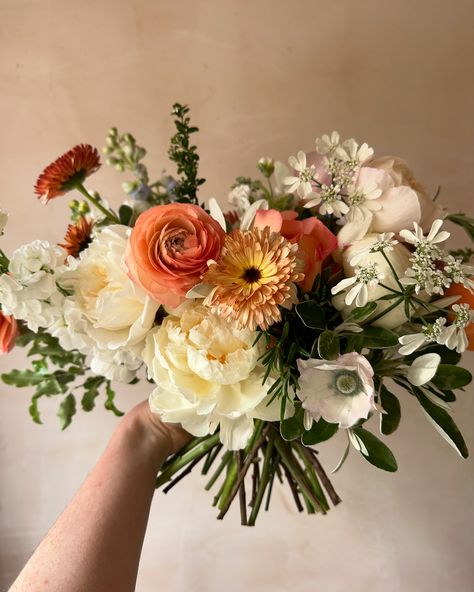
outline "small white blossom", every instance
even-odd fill
[[[455,318],[452,324],[448,327],[444,328],[438,341],[440,343],[444,345],[451,350],[456,349],[457,353],[463,353],[467,348],[469,342],[465,330],[469,324],[473,321],[473,312],[469,305],[470,304],[455,304],[451,307],[455,314]]]
[[[456,258],[449,254],[444,260],[445,265],[443,270],[444,274],[454,283],[462,284],[466,288],[472,292],[474,289],[474,282],[471,278],[474,274],[474,267],[463,263],[461,258]]]
[[[330,135],[325,134],[321,137],[316,139],[315,141],[317,152],[322,155],[328,154],[332,154],[339,144],[340,140],[339,132],[333,131]]]
[[[289,165],[298,173],[298,176],[289,176],[284,179],[284,183],[287,187],[288,192],[292,193],[296,192],[302,199],[313,192],[313,186],[311,182],[313,180],[316,170],[314,164],[307,168],[307,162],[306,155],[303,151],[299,151],[296,156],[290,156],[288,160]]]
[[[345,302],[349,307],[355,300],[356,306],[361,307],[368,303],[368,287],[374,287],[384,278],[384,274],[378,270],[377,264],[372,263],[367,265],[357,267],[355,276],[341,280],[338,284],[331,289],[331,294],[336,294],[345,290],[350,286],[354,286],[346,293]]]
[[[332,214],[339,218],[346,214],[349,210],[349,208],[340,195],[341,188],[336,185],[332,185],[328,186],[323,184],[320,188],[313,190],[315,191],[307,196],[308,202],[307,200],[304,206],[306,208],[311,208],[319,205],[319,212],[323,215],[327,215]]]
[[[250,202],[249,198],[250,196],[251,190],[250,186],[246,184],[241,184],[232,189],[228,196],[228,201],[236,210],[240,218],[250,206]]]
[[[9,271],[15,279],[24,285],[30,285],[38,281],[47,274],[52,274],[57,267],[61,265],[66,257],[66,252],[61,248],[55,245],[51,245],[48,241],[40,240],[35,240],[33,242],[23,245],[14,251],[11,257]]]
[[[362,249],[354,253],[354,256],[350,258],[350,263],[353,267],[358,264],[370,254],[378,252],[383,252],[386,254],[393,250],[394,246],[399,242],[392,238],[396,235],[392,232],[386,232],[378,235],[377,241],[370,245],[370,244],[366,246]]]
[[[398,350],[401,355],[409,355],[424,345],[428,343],[436,342],[440,343],[439,339],[443,331],[444,326],[446,322],[446,318],[440,317],[435,322],[424,326],[421,332],[413,334],[404,335],[399,338],[399,343],[403,346]]]
[[[353,138],[346,140],[339,146],[337,148],[335,152],[339,158],[353,163],[360,166],[372,157],[375,151],[365,143],[359,146],[359,145]]]
[[[438,232],[443,224],[443,220],[437,219],[433,223],[429,232],[425,238],[422,228],[414,221],[414,232],[407,230],[401,230],[400,235],[407,242],[417,246],[421,244],[431,245],[443,242],[450,237],[450,232],[444,231]]]

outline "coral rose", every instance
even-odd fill
[[[5,354],[10,352],[14,346],[15,342],[15,339],[18,334],[18,329],[17,322],[13,316],[9,316],[3,315],[0,310],[0,353]]]
[[[271,209],[269,210],[258,210],[255,218],[254,227],[263,228],[267,226],[274,232],[278,232],[291,243],[297,243],[299,247],[299,257],[304,261],[304,279],[297,283],[304,292],[309,291],[312,287],[316,277],[320,273],[323,261],[337,248],[337,238],[322,222],[315,217],[307,218],[303,220],[297,220],[298,213],[291,211],[285,211],[281,212]]]
[[[157,302],[175,308],[185,300],[186,293],[199,282],[202,274],[208,269],[207,262],[218,257],[224,242],[225,234],[218,222],[213,219],[199,206],[180,203],[155,206],[141,214],[132,231],[127,248],[126,261],[129,277]]]

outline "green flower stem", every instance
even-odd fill
[[[178,452],[168,458],[161,468],[161,472],[165,471],[170,466],[177,460],[200,443],[206,440],[208,436],[202,437],[195,437]]]
[[[247,525],[246,491],[245,488],[245,480],[243,480],[239,487],[239,496],[241,519],[241,525],[243,526]],[[240,450],[235,453],[238,470],[239,474],[243,469],[244,457],[242,450]]]
[[[222,448],[222,445],[218,445],[212,450],[213,449],[210,450],[206,459],[202,470],[202,474],[205,475],[208,473],[214,462]]]
[[[393,265],[387,256],[384,250],[381,251],[381,252],[391,271],[401,291],[404,292],[404,289],[393,266]]]
[[[270,467],[274,443],[276,435],[276,430],[271,430],[267,443],[261,477],[257,491],[256,498],[248,522],[248,526],[254,526],[270,476]]]
[[[404,299],[400,298],[396,300],[396,302],[391,305],[386,309],[374,317],[370,319],[370,323],[373,324],[373,322],[381,318],[387,314],[389,312],[398,306],[402,303]]]
[[[178,471],[183,468],[197,457],[205,453],[217,444],[219,440],[219,434],[218,432],[207,438],[196,446],[178,458],[164,470],[161,473],[158,477],[156,483],[157,488],[165,483]]]
[[[220,499],[217,507],[221,510],[225,504],[230,494],[237,479],[238,474],[237,465],[236,459],[233,453],[229,464],[224,485]]]
[[[227,451],[223,456],[219,465],[217,469],[209,481],[205,486],[205,490],[209,491],[212,487],[224,469],[226,467],[231,455],[231,452]]]
[[[313,491],[302,470],[300,465],[285,442],[278,436],[275,441],[275,445],[284,463],[294,479],[299,486],[303,495],[308,498],[315,507],[319,508],[322,513],[326,513]]]
[[[309,460],[304,452],[300,448],[297,444],[296,448],[299,455],[304,464],[306,471],[307,477],[320,504],[324,509],[327,512],[330,508],[323,490],[320,484],[312,464]]]
[[[319,478],[322,484],[334,505],[338,505],[342,501],[333,486],[324,469],[319,461],[317,457],[317,452],[311,448],[304,446],[300,445],[303,453],[307,456],[308,460],[312,463]]]
[[[84,197],[94,205],[97,209],[103,213],[105,217],[115,224],[120,224],[119,218],[112,212],[106,208],[94,197],[87,191],[83,184],[77,184],[76,188]]]

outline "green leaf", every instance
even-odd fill
[[[108,410],[112,411],[116,416],[122,416],[125,414],[117,408],[114,403],[115,391],[112,389],[110,381],[106,381],[106,394],[107,398],[104,406]]]
[[[130,206],[123,204],[119,209],[118,213],[120,221],[122,225],[128,226],[133,216],[133,210]]]
[[[380,414],[381,422],[381,426],[380,428],[383,435],[388,435],[394,432],[398,427],[401,417],[401,413],[400,404],[398,398],[385,387],[385,385],[382,385],[380,391],[380,402],[385,413]]]
[[[390,472],[395,472],[398,468],[396,460],[389,448],[374,435],[370,432],[361,427],[351,428],[352,438],[356,436],[356,442],[352,441],[354,445],[361,453],[368,462],[381,469]]]
[[[318,422],[314,422],[310,430],[304,432],[302,440],[303,444],[307,445],[314,445],[328,440],[339,430],[338,424],[328,423],[324,419],[320,418]]]
[[[447,217],[447,219],[463,228],[473,242],[474,242],[474,218],[468,217],[464,213],[458,212],[460,213],[450,214]]]
[[[463,458],[467,458],[469,454],[466,444],[459,429],[447,411],[431,402],[428,398],[418,391],[416,395],[426,414],[435,428],[440,434]]]
[[[324,312],[320,305],[315,301],[305,301],[296,305],[295,308],[296,312],[306,327],[313,329],[325,330],[326,326],[326,321]]]
[[[42,424],[38,406],[38,399],[39,399],[41,395],[34,395],[31,400],[31,402],[29,408],[29,413],[35,423],[40,424]]]
[[[350,314],[346,320],[346,322],[358,322],[363,320],[370,316],[377,308],[377,303],[372,301],[361,307],[357,307],[352,310]]]
[[[102,385],[105,382],[105,378],[101,376],[94,376],[86,379],[84,383],[84,393],[81,400],[81,405],[83,410],[87,412],[91,411],[95,406],[95,400],[99,394],[99,390]]]
[[[432,379],[431,382],[440,389],[445,390],[451,390],[464,387],[472,381],[472,374],[467,370],[461,367],[453,366],[450,364],[443,364],[445,363],[439,365],[436,374]]]
[[[283,420],[280,423],[280,432],[284,440],[291,441],[301,437],[304,431],[303,420],[303,416],[304,412],[300,406],[300,409],[296,411],[294,416]]]
[[[318,343],[318,352],[321,359],[330,360],[334,359],[338,356],[340,352],[339,337],[334,331],[326,330],[319,336]]]
[[[398,345],[398,338],[397,334],[390,330],[373,326],[365,327],[361,335],[364,339],[364,346],[373,349],[381,349],[393,347]]]
[[[61,429],[63,430],[67,428],[71,424],[72,418],[76,412],[76,401],[74,395],[68,394],[63,400],[60,405],[57,414],[60,420]]]
[[[1,377],[6,384],[15,386],[19,388],[38,385],[45,379],[45,375],[37,372],[33,370],[19,370],[15,369],[7,373],[2,374]]]
[[[458,364],[461,359],[461,355],[454,350],[449,349],[443,345],[435,344],[430,344],[423,348],[423,354],[433,353],[437,353],[442,359],[444,364],[452,365],[454,366]],[[420,353],[419,351],[415,351],[415,352],[405,357],[405,361],[412,361],[418,357],[419,357]]]

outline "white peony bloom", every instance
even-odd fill
[[[150,396],[150,407],[153,412],[159,414],[165,422],[180,422],[185,429],[195,436],[203,436],[214,432],[220,425],[220,438],[226,449],[235,450],[244,448],[253,432],[254,417],[271,421],[279,419],[279,402],[266,406],[269,399],[267,393],[271,380],[262,385],[263,369],[257,362],[263,345],[253,345],[257,333],[246,329],[240,330],[196,301],[187,301],[163,320],[163,324],[148,335],[143,355],[149,377],[155,381],[156,387]]]
[[[374,399],[373,369],[365,357],[355,352],[339,356],[336,361],[329,361],[317,359],[297,360],[297,364],[300,374],[299,383],[300,387],[296,394],[302,402],[303,408],[317,421],[321,418],[330,423],[338,423],[340,428],[349,428],[355,424],[361,419],[366,419],[371,411],[376,410]]]
[[[81,349],[81,344],[87,335],[99,349],[108,350],[128,349],[136,355],[143,348],[143,341],[152,327],[159,304],[154,301],[139,287],[128,278],[124,258],[129,230],[126,226],[114,225],[105,228],[99,232],[87,249],[81,252],[78,262],[74,262],[59,278],[60,285],[74,294],[67,298],[67,308],[63,314],[62,327],[59,325],[54,329],[62,333],[62,340],[67,341],[64,332],[68,331],[71,342],[77,349]]]
[[[1,237],[4,233],[4,230],[8,221],[8,215],[4,210],[0,208],[0,235]]]

